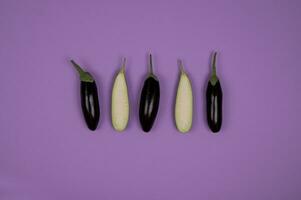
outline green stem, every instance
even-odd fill
[[[74,60],[70,60],[70,61],[73,65],[74,67],[78,72],[80,76],[84,74],[85,72]]]
[[[126,62],[126,58],[124,56],[122,63],[121,72],[124,73],[125,71]]]
[[[153,69],[152,56],[153,55],[149,54],[149,74],[153,75],[151,74],[153,74]]]
[[[84,82],[94,82],[94,80],[92,76],[87,72],[86,72],[76,63],[74,62],[76,61],[71,60],[70,61],[74,67],[78,72],[80,77],[80,80]]]
[[[212,76],[216,76],[216,62],[217,52],[214,52],[213,55],[212,67],[213,69],[212,68],[213,72],[212,70]]]
[[[213,86],[217,83],[218,79],[216,71],[216,62],[217,52],[215,52],[213,53],[212,68],[212,74],[210,80],[210,81]]]
[[[181,73],[185,73],[183,63],[181,59],[179,59],[178,62],[180,69]]]

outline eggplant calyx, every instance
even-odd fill
[[[217,76],[212,76],[210,79],[210,83],[214,86],[218,81],[218,80]]]
[[[158,79],[156,75],[152,73],[148,74],[147,78],[152,78],[156,80],[157,82],[158,80]]]
[[[76,69],[80,76],[80,80],[83,82],[94,82],[94,79],[90,73],[85,71],[76,63],[74,62],[76,61],[71,60],[70,62],[72,63],[75,69]]]
[[[149,54],[149,67],[148,65],[149,70],[147,76],[147,78],[152,78],[156,80],[157,82],[158,80],[158,79],[156,75],[154,74],[153,69],[152,54]]]

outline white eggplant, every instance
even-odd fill
[[[112,124],[115,130],[119,131],[123,131],[127,126],[129,118],[129,105],[128,90],[126,81],[125,70],[126,59],[124,57],[122,66],[120,70],[116,76],[115,79],[112,91],[111,108],[111,110]]]
[[[189,78],[187,74],[184,70],[183,65],[181,61],[179,61],[180,68],[181,70],[180,75],[177,92],[175,106],[175,113],[174,111],[175,117],[175,121],[177,129],[181,132],[184,133],[188,132],[191,128],[192,127],[193,113],[193,95],[191,83]]]

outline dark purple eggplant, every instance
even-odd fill
[[[158,78],[157,78],[153,72],[152,65],[152,57],[150,53],[149,58],[149,71],[146,79],[143,86],[140,99],[139,116],[140,123],[142,128],[144,132],[149,132],[151,129],[155,121],[158,112],[160,99],[160,86]]]
[[[208,83],[206,94],[207,119],[208,125],[211,130],[213,133],[217,133],[221,129],[222,123],[222,116],[223,112],[222,108],[223,98],[223,94],[220,82],[217,76],[216,71],[216,58],[217,54],[215,51],[213,54],[212,68],[212,72],[211,77]]]
[[[81,67],[72,60],[71,61],[71,62],[80,75],[81,86],[80,90],[81,96],[81,106],[84,117],[84,118],[89,129],[93,131],[96,130],[99,121],[100,115],[99,107],[98,92],[96,83],[94,79],[90,73],[89,72],[85,72]]]

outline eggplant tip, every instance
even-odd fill
[[[210,129],[214,135],[218,134],[220,130],[220,128],[210,128]]]

